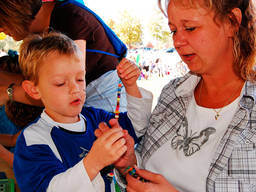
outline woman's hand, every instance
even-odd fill
[[[140,181],[137,177],[137,179],[128,174],[126,175],[127,185],[127,192],[178,192],[162,175],[153,173],[149,171],[136,168],[136,174],[143,178],[147,180],[147,182],[144,182]]]
[[[124,173],[125,169],[129,166],[132,166],[137,164],[137,161],[134,148],[134,139],[129,135],[127,130],[124,130],[124,139],[126,140],[126,144],[127,150],[122,157],[118,159],[114,164],[114,166],[118,169],[120,173]]]
[[[118,75],[122,82],[126,90],[127,94],[139,98],[143,97],[142,96],[137,85],[137,79],[138,79],[140,75],[140,71],[139,69],[134,62],[125,58],[123,58],[116,68],[117,68],[117,71]]]
[[[136,82],[140,75],[140,71],[139,69],[134,62],[125,58],[123,58],[120,62],[116,68],[117,68],[117,72],[125,87],[133,86],[137,83]]]

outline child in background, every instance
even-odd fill
[[[32,121],[42,112],[42,108],[38,107],[30,106],[10,100],[9,99],[5,105],[0,106],[0,158],[7,162],[9,166],[13,166],[13,154],[16,141],[21,129],[28,123]],[[0,57],[0,70],[9,75],[15,75],[20,74],[21,77],[21,72],[19,68],[18,60],[18,56],[17,51],[9,50],[7,55]],[[17,82],[21,82],[22,78],[17,78]],[[1,82],[5,80],[1,78]]]
[[[18,132],[21,128],[25,126],[29,123],[37,118],[41,113],[43,109],[42,107],[34,106],[25,104],[18,102],[15,101],[9,98],[9,99],[5,104],[4,106],[1,106],[1,123],[0,133],[4,132],[5,133],[13,134]],[[9,50],[7,55],[0,57],[0,70],[5,73],[7,77],[8,76],[16,75],[17,79],[16,82],[13,82],[12,91],[16,88],[17,85],[21,84],[21,83],[23,79],[19,66],[18,61],[18,55],[16,51],[10,50]],[[6,79],[3,77],[1,77],[1,81],[3,81]],[[5,116],[7,116],[10,121],[6,120]],[[8,129],[8,130],[12,129],[12,131],[7,131],[4,129]],[[2,111],[6,112],[2,114]]]
[[[52,191],[56,192],[85,191],[109,191],[109,182],[105,185],[100,174],[100,170],[109,165],[117,162],[126,152],[126,143],[127,131],[123,131],[113,120],[115,114],[90,107],[83,107],[85,99],[85,66],[80,52],[74,42],[65,35],[58,33],[51,33],[42,37],[38,35],[32,36],[24,40],[20,48],[20,52],[19,65],[25,79],[22,84],[23,89],[33,98],[41,100],[45,107],[41,115],[37,120],[22,131],[17,142],[14,159],[14,170],[16,179],[21,190],[25,192],[34,191]],[[136,81],[140,73],[136,65],[124,59],[120,63],[118,69],[118,73],[126,89],[128,101],[128,113],[120,113],[118,121],[123,128],[128,130],[129,134],[136,138],[133,126],[143,126],[147,124],[147,118],[151,112],[151,107],[142,114],[137,114],[139,110],[145,106],[149,106],[152,102],[152,95],[143,90],[137,88]],[[101,137],[96,138],[93,131],[97,129],[100,122],[105,122],[110,124],[112,128],[104,133]],[[129,100],[132,101],[130,105]]]

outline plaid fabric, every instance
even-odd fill
[[[240,105],[225,133],[216,151],[209,170],[206,185],[206,191],[211,192],[256,192],[256,107],[255,103],[256,89],[256,85],[250,82],[246,82],[242,92],[243,95],[240,101]],[[142,143],[138,148],[142,158],[142,166],[144,166],[153,153],[167,141],[171,139],[183,121],[188,104],[191,100],[194,89],[201,78],[191,74],[187,74],[186,76],[172,81],[164,87],[157,105],[151,116],[149,125],[148,127]]]

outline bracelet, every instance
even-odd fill
[[[16,83],[11,83],[8,87],[6,91],[10,101],[14,100],[13,99],[13,94],[14,90],[13,87],[15,84]]]
[[[133,167],[129,166],[123,171],[123,175],[126,175],[128,172],[133,171]]]
[[[128,174],[137,179],[141,181],[142,182],[147,182],[149,181],[137,175],[136,170],[134,167],[128,166],[124,171],[123,173],[124,175],[128,173]]]

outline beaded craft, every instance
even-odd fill
[[[125,170],[124,173],[124,174],[128,174],[127,173],[133,177],[137,179],[138,179],[143,182],[147,182],[147,180],[141,177],[136,174],[136,169],[133,167],[128,166]]]
[[[117,92],[117,103],[116,108],[114,114],[115,112],[115,119],[118,119],[119,118],[120,108],[120,102],[121,92],[122,84],[121,80],[119,80]]]

